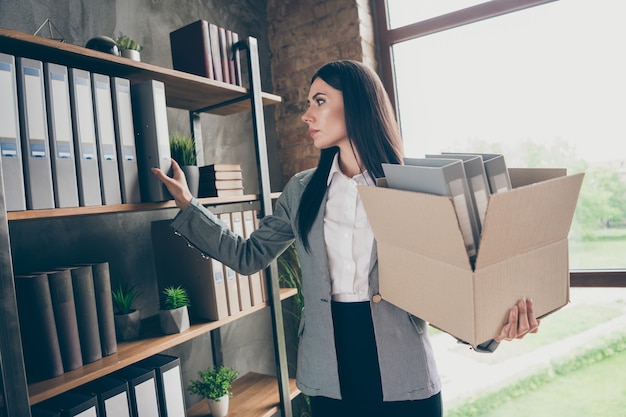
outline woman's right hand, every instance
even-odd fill
[[[171,162],[173,176],[171,177],[167,176],[161,169],[154,167],[150,169],[156,177],[165,185],[170,194],[174,197],[177,207],[183,210],[189,205],[193,197],[188,187],[184,173],[177,162],[173,158]]]

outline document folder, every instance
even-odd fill
[[[26,210],[25,188],[23,172],[17,93],[15,58],[11,55],[0,53],[0,91],[5,91],[0,101],[0,166],[4,188],[6,209],[8,211]]]
[[[104,376],[80,386],[77,390],[97,397],[99,417],[131,417],[130,398],[128,385],[127,381],[119,378],[115,378],[108,376]]]
[[[72,390],[63,393],[42,402],[32,407],[33,409],[42,410],[46,410],[57,413],[62,417],[99,417],[98,410],[97,400],[96,396],[87,394]],[[38,416],[39,410],[32,413]]]
[[[156,80],[150,80],[138,84],[134,84],[130,87],[133,106],[134,125],[137,132],[137,148],[140,188],[143,202],[156,202],[171,199],[169,193],[159,180],[151,173],[151,168],[158,167],[165,173],[169,173],[171,166],[171,159],[164,83]]]
[[[476,219],[462,161],[460,160],[420,158],[404,158],[405,165],[393,164],[382,164],[388,184],[390,188],[431,194],[450,197],[453,203],[470,262],[473,266],[477,253],[479,237]]]
[[[159,405],[161,413],[161,417],[177,417],[186,415],[186,410],[182,378],[181,363],[178,357],[162,354],[156,354],[137,363],[136,366],[154,370],[156,378],[159,398]]]
[[[122,196],[122,203],[137,203],[141,202],[140,186],[139,181],[135,137],[135,131],[133,121],[133,115],[130,91],[130,80],[117,77],[113,77],[111,80],[114,113],[116,145],[117,145],[119,171]]]
[[[131,365],[114,372],[111,376],[115,378],[120,378],[127,381],[129,388],[131,408],[133,417],[141,417],[145,416],[156,417],[160,417],[155,371],[146,369],[135,365]]]
[[[93,104],[91,86],[91,76],[89,72],[80,69],[70,68],[70,86],[74,141],[80,206],[96,206],[102,204],[102,200],[95,131],[95,123],[93,111]]]
[[[260,271],[249,276],[249,282],[251,297],[251,304],[254,306],[264,303],[262,279]],[[247,240],[255,229],[255,221],[256,213],[252,210],[243,211],[244,236]]]
[[[45,78],[51,158],[53,186],[55,199],[55,206],[60,208],[65,207],[77,207],[79,204],[76,165],[73,139],[68,73],[67,67],[51,63],[45,63]]]
[[[223,265],[224,273],[226,284],[226,289],[227,299],[228,303],[229,315],[233,315],[241,311],[241,307],[239,301],[237,277],[237,273],[231,268],[226,265]],[[218,218],[226,224],[230,229],[230,213],[223,213],[218,215]]]
[[[106,205],[115,204],[121,204],[122,200],[118,165],[116,143],[113,116],[113,109],[109,76],[101,74],[92,73],[92,85],[96,133],[96,139],[101,185],[102,202]]]
[[[437,155],[424,155],[428,158],[442,158],[459,159],[463,161],[463,165],[465,172],[472,202],[478,227],[479,234],[481,233],[484,220],[490,195],[490,189],[484,166],[483,160],[481,155],[476,155],[449,153],[445,153]]]
[[[228,308],[223,268],[221,263],[205,256],[197,249],[189,247],[185,239],[176,235],[170,225],[170,220],[152,222],[152,241],[157,274],[158,286],[161,289],[171,285],[180,285],[187,289],[191,303],[189,310],[191,316],[211,320],[218,320],[228,317]]]
[[[24,168],[25,178],[26,201],[28,209],[44,209],[55,208],[54,199],[49,144],[44,85],[43,65],[41,61],[21,57],[17,59],[18,75],[18,100],[21,118],[22,155]]]
[[[251,307],[251,294],[249,278],[248,276],[237,273],[237,279],[239,299],[240,307],[242,311]],[[232,231],[243,239],[245,235],[244,231],[243,218],[242,212],[230,212]]]

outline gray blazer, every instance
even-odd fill
[[[297,232],[296,216],[301,196],[314,170],[308,170],[293,176],[276,202],[275,213],[262,219],[258,229],[246,240],[233,234],[211,213],[195,200],[183,211],[179,213],[171,224],[175,231],[183,236],[197,249],[229,266],[239,272],[248,275],[266,267],[295,240],[302,269],[304,304],[300,326],[297,371],[297,386],[308,396],[324,396],[337,399],[341,398],[334,341],[331,311],[331,285],[328,262],[323,233],[324,210],[320,209],[309,236],[310,251],[306,251]],[[370,301],[381,374],[384,401],[397,401],[423,399],[440,392],[440,381],[424,321],[378,297],[378,265],[375,258],[369,275]]]

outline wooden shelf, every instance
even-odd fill
[[[111,355],[54,378],[28,385],[30,405],[38,403],[66,391],[103,376],[170,348],[174,347],[227,324],[265,308],[268,304],[262,304],[248,309],[237,314],[218,321],[206,322],[192,324],[189,329],[181,333],[170,335],[163,335],[160,331],[158,325],[158,316],[150,317],[142,323],[142,334],[139,340],[119,343],[117,352]],[[298,292],[293,288],[283,288],[280,292],[281,301],[294,295]]]
[[[0,51],[14,55],[50,62],[112,76],[128,78],[133,84],[152,79],[162,81],[165,85],[167,105],[169,107],[192,111],[200,110],[214,114],[227,115],[250,110],[249,92],[245,88],[172,69],[164,68],[149,63],[139,62],[67,43],[8,29],[0,28]],[[264,106],[281,103],[281,97],[268,93],[262,93]]]
[[[271,417],[279,411],[279,406],[280,402],[277,385],[277,378],[256,373],[249,373],[235,380],[232,391],[234,396],[229,399],[229,410],[228,415],[235,417]],[[202,400],[187,410],[187,417],[206,417],[211,415],[206,400]],[[290,391],[290,397],[292,400],[301,393],[297,387],[294,379],[289,379]]]
[[[176,206],[173,200],[148,203],[122,204],[82,207],[28,210],[7,212],[7,217],[8,221],[32,220],[76,216],[103,214],[111,214],[128,212],[147,211],[175,208]],[[199,201],[203,206],[214,206],[238,203],[250,203],[259,201],[259,196],[255,194],[225,197],[216,197],[200,198]],[[275,199],[281,194],[279,193],[272,193],[272,198]]]

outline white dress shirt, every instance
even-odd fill
[[[324,219],[324,234],[330,268],[332,300],[346,302],[368,301],[369,297],[369,285],[368,281],[374,237],[357,189],[357,185],[375,185],[367,171],[350,178],[343,174],[338,165],[338,155],[336,155],[328,177],[328,188]]]

